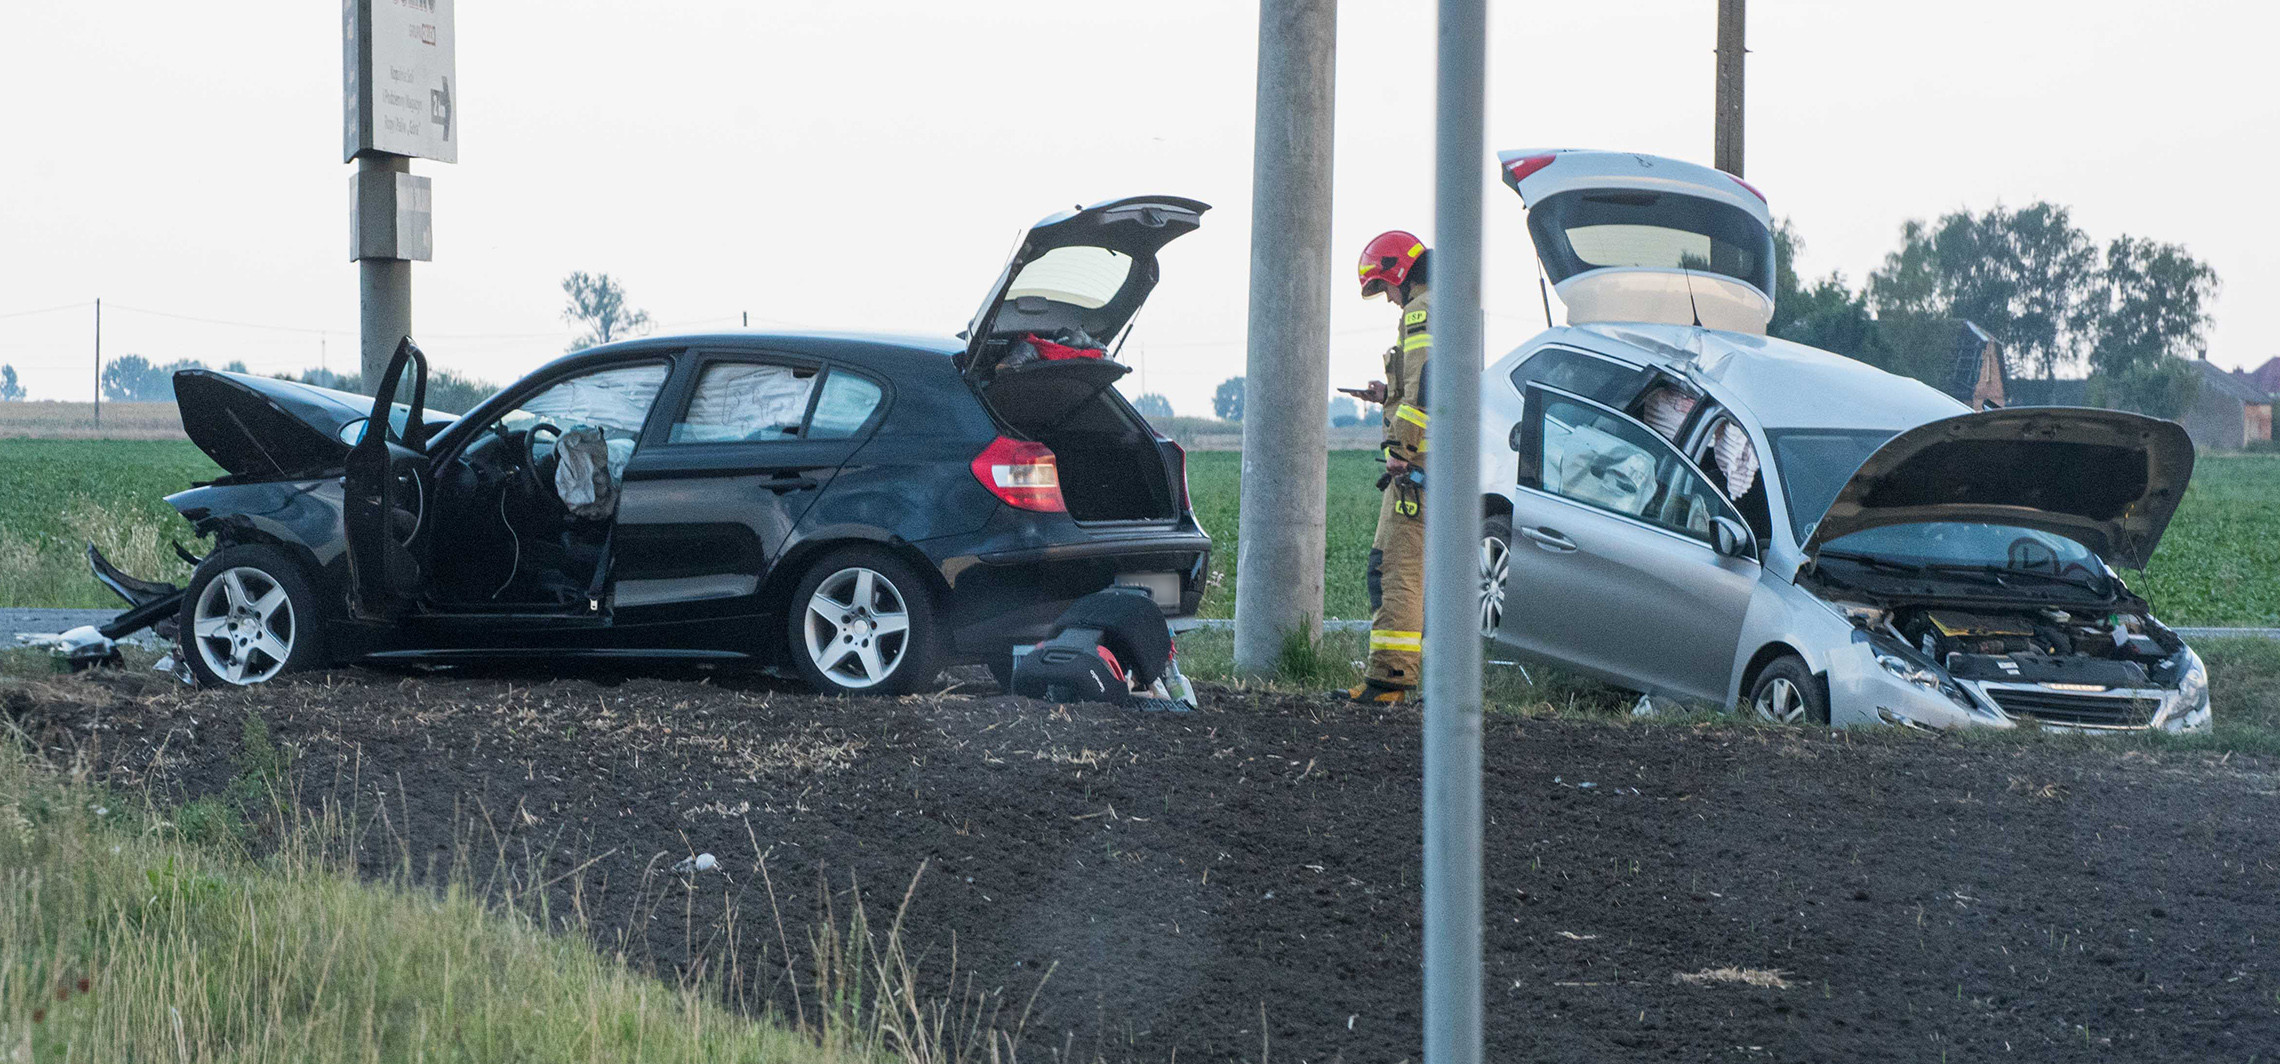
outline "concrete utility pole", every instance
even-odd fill
[[[359,268],[361,388],[369,393],[376,389],[400,340],[411,333],[411,260],[372,254],[357,259]],[[357,157],[358,193],[368,188],[393,193],[394,174],[410,174],[409,157],[368,152]],[[394,199],[384,193],[385,225],[393,226]]]
[[[1744,83],[1746,0],[1718,0],[1714,162],[1716,168],[1738,177],[1743,176],[1744,142]]]
[[[93,415],[94,427],[99,431],[101,427],[102,373],[101,338],[101,304],[99,296],[94,302],[94,357],[95,379]]]
[[[1274,672],[1285,639],[1293,630],[1318,639],[1323,601],[1327,477],[1328,315],[1332,281],[1329,230],[1332,193],[1333,103],[1336,21],[1335,0],[1262,0],[1259,31],[1249,315],[1241,483],[1246,504],[1240,516],[1235,652],[1236,671],[1255,676]]]
[[[1423,756],[1424,1061],[1428,1064],[1478,1064],[1482,1059],[1482,656],[1478,628],[1480,497],[1480,379],[1483,367],[1482,264],[1482,201],[1488,182],[1484,136],[1486,0],[1439,0],[1433,284],[1433,364],[1428,383],[1430,469],[1426,481]]]

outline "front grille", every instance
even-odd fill
[[[2111,727],[2142,727],[2149,724],[2159,704],[2155,699],[2128,695],[2064,693],[2040,689],[1992,688],[1986,691],[2004,711],[2013,715],[2029,717],[2055,724],[2089,725]]]

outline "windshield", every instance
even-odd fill
[[[1787,503],[1789,519],[1798,544],[1809,540],[1812,530],[1862,464],[1896,433],[1885,430],[1815,430],[1774,430],[1767,432]]]
[[[2104,563],[2084,545],[2056,534],[2014,526],[1965,522],[1923,522],[1870,529],[1831,539],[1819,553],[1824,557],[1852,555],[1872,556],[1880,560],[1927,567],[1983,568],[2073,576],[2104,577]]]
[[[1529,209],[1528,226],[1554,284],[1593,268],[1626,267],[1698,270],[1732,277],[1769,294],[1773,291],[1773,250],[1770,230],[1744,209],[1700,197],[1640,190],[1602,189],[1564,192],[1549,196]]]

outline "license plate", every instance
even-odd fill
[[[1181,579],[1178,573],[1120,573],[1115,580],[1116,585],[1146,589],[1160,608],[1176,611],[1180,605]]]

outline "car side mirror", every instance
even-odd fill
[[[1718,515],[1710,519],[1714,550],[1721,556],[1752,560],[1757,560],[1757,544],[1754,536],[1742,523],[1728,516]]]

